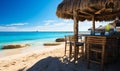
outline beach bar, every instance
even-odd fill
[[[109,54],[116,58],[117,58],[117,57],[119,53],[119,44],[120,36],[119,32],[114,31],[113,34],[105,35],[106,34],[102,35],[95,35],[95,21],[113,21],[117,18],[120,18],[120,1],[118,0],[63,0],[62,3],[59,4],[57,9],[56,14],[59,18],[69,19],[73,19],[74,21],[74,27],[73,25],[74,29],[74,61],[77,61],[77,48],[80,47],[75,44],[79,42],[78,39],[79,33],[78,29],[79,30],[78,26],[79,21],[86,21],[84,20],[92,21],[92,31],[90,35],[83,35],[85,38],[85,51],[88,64],[88,68],[89,68],[89,64],[90,62],[94,62],[100,64],[101,64],[101,71],[103,71],[104,70],[105,58],[106,55]],[[99,62],[91,60],[91,59],[95,59],[94,58],[97,60],[100,61]],[[108,47],[108,52],[104,49],[107,49]],[[114,52],[111,54],[109,51]],[[120,24],[120,23],[115,23],[118,25]],[[94,54],[95,56],[90,56]],[[99,57],[100,55],[102,57]],[[101,59],[99,60],[98,58],[99,58]],[[97,49],[100,48],[102,49]],[[114,51],[111,51],[112,50]],[[95,54],[94,53],[95,51]]]

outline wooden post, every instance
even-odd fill
[[[76,16],[74,16],[74,34],[75,42],[78,42],[78,21]]]
[[[74,24],[74,43],[78,42],[78,22],[77,15],[77,11],[73,11]],[[75,47],[74,54],[74,61],[78,60],[77,59],[77,49],[78,47],[75,43],[74,45],[74,49]]]
[[[95,16],[92,16],[92,23],[93,21],[92,30],[92,35],[95,35]]]

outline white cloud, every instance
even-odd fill
[[[10,24],[5,26],[22,26],[27,24],[29,23],[14,23]]]
[[[69,21],[63,21],[65,20],[61,21],[57,21],[53,20],[55,21],[51,21],[47,20],[49,21],[45,22],[45,24],[41,26],[36,26],[36,30],[43,31],[72,31],[73,29],[73,23]]]
[[[88,31],[89,28],[91,28],[93,23],[91,22],[93,21],[85,21],[83,22],[79,22],[79,31]],[[100,26],[100,25],[104,26],[112,21],[104,22],[106,21],[99,22],[101,21],[97,21],[96,20],[95,25],[96,28]]]
[[[57,21],[55,20],[46,20],[43,22],[48,23],[52,23]]]
[[[0,26],[0,31],[38,31],[36,30],[41,31],[73,31],[74,27],[73,24],[74,26],[74,21],[72,20],[47,20],[42,22],[45,24],[41,24],[37,26],[31,26],[31,28],[28,24],[28,27],[26,26],[27,27],[23,26],[29,23],[15,23],[3,26]],[[88,29],[92,27],[92,21],[85,21],[83,22],[79,22],[79,31],[87,31]],[[100,26],[98,25],[103,25],[103,26],[111,22],[102,22],[96,21],[98,22],[94,22],[96,23],[96,27]]]
[[[35,29],[41,31],[73,31],[74,26],[72,25],[74,25],[74,21],[72,20],[58,20],[60,21],[52,20],[47,20],[49,21],[45,20],[47,21],[43,24],[45,25],[40,26],[36,26]],[[84,22],[79,22],[79,31],[88,31],[88,29],[92,27],[92,21],[82,21]],[[96,21],[95,24],[97,28],[99,25],[103,25],[103,26],[111,22],[112,21],[106,22],[103,21],[103,22]]]
[[[44,25],[48,26],[49,25],[50,25],[55,22],[57,21],[54,20],[45,20],[44,23]]]
[[[15,27],[10,27],[0,26],[0,31],[14,31],[18,29]]]
[[[67,22],[72,22],[72,20],[65,19],[62,21]]]
[[[47,26],[51,24],[49,23],[45,23],[46,24],[43,24]]]
[[[36,26],[35,29],[41,31],[73,31],[74,26],[72,25],[74,25],[74,21],[72,20],[63,20],[57,21],[53,20],[49,20],[45,22],[44,25],[40,26]],[[92,27],[92,21],[85,21],[83,22],[79,22],[79,31],[88,31],[88,29]],[[98,22],[94,22],[96,23],[96,27],[98,27],[100,25],[105,25],[106,23],[110,23],[108,22],[102,22],[96,21]]]
[[[19,26],[23,26],[29,23],[11,23],[13,24],[3,25],[5,26],[0,26],[0,31],[16,31],[21,30]]]

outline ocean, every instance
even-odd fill
[[[73,32],[0,32],[0,57],[4,57],[16,54],[25,53],[37,50],[41,50],[41,51],[45,48],[47,48],[42,44],[46,43],[50,43],[55,42],[55,40],[58,38],[64,38],[66,34],[67,35],[73,35]],[[28,47],[16,49],[3,49],[1,48],[5,45],[9,45],[10,44],[30,44],[30,46]],[[85,34],[90,32],[81,31],[83,32],[79,32],[79,34]]]
[[[0,49],[3,50],[1,49],[4,45],[13,44],[19,44],[17,43],[26,44],[31,44],[32,46],[36,45],[36,47],[39,43],[39,45],[43,45],[43,43],[48,42],[54,42],[56,38],[64,38],[65,35],[73,35],[73,33],[71,32],[0,32]]]

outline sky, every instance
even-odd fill
[[[73,31],[73,20],[68,20],[62,19],[57,17],[56,14],[57,6],[63,1],[61,0],[0,0],[0,31]],[[90,21],[86,21],[82,22],[79,22],[79,30],[82,31],[88,31],[86,30],[92,26],[92,22]],[[95,26],[104,25],[108,23],[109,22],[95,22],[98,24]]]

